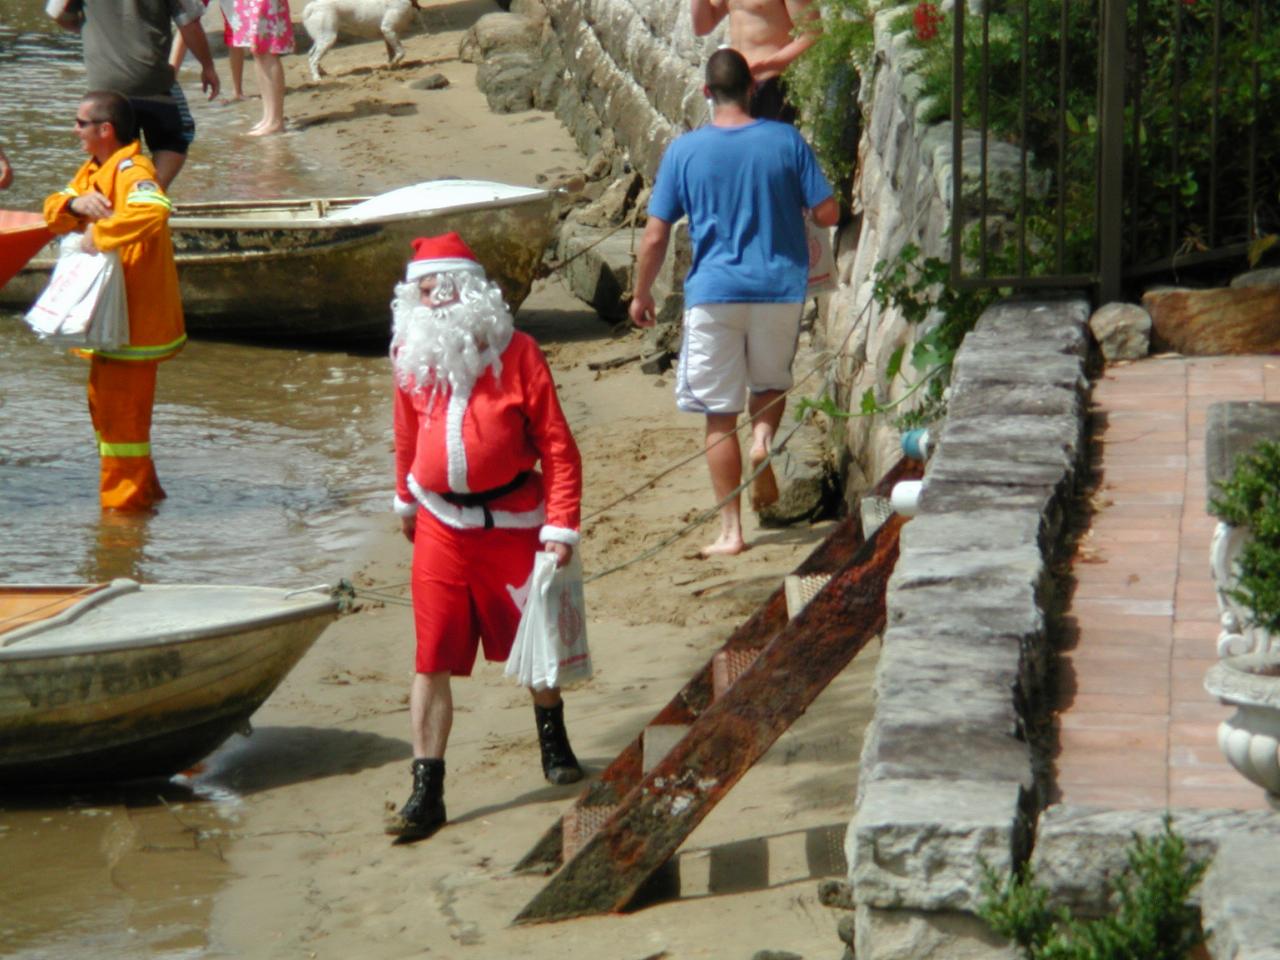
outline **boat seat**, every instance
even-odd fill
[[[0,635],[0,647],[11,646],[33,635],[74,620],[86,611],[120,595],[137,591],[141,586],[135,581],[121,577],[108,583],[69,587],[0,588]]]

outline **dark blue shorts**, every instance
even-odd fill
[[[170,99],[129,98],[146,144],[152,154],[161,151],[169,151],[185,155],[195,136],[195,123],[180,85],[175,84],[170,92]]]

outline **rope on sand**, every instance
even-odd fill
[[[653,547],[623,562],[584,578],[584,583],[589,583],[618,572],[651,557],[715,517],[722,506],[743,492],[772,462],[774,456],[783,450],[800,425],[799,420],[779,443],[775,445],[747,479],[721,501],[715,504],[683,527]],[[867,315],[874,300],[868,299],[852,322],[836,349],[828,353],[786,391],[764,408],[785,400],[820,369],[827,370],[825,390],[829,390],[834,381],[835,362],[843,356],[853,332]],[[639,486],[583,517],[585,523],[632,499],[675,471],[704,456],[707,451],[732,437],[737,441],[738,432],[752,424],[748,417],[743,423],[711,445],[661,471]],[[561,270],[578,257],[628,225],[632,227],[632,258],[634,263],[634,230],[637,208],[633,208],[628,219],[573,256],[551,268],[548,274]],[[389,589],[404,589],[409,583],[377,585],[361,592],[367,594],[379,593]],[[923,218],[924,207],[914,214],[906,234],[911,237]],[[385,594],[384,601],[412,605],[410,600]]]
[[[800,427],[802,422],[797,421],[771,449],[745,480],[724,498],[701,513],[691,521],[652,547],[620,563],[584,578],[584,584],[612,575],[651,557],[716,517],[721,508],[748,488],[772,463],[774,457],[784,451],[787,444]],[[705,456],[706,451],[732,438],[737,442],[739,433],[752,425],[749,418],[711,445],[663,469],[643,483],[583,517],[584,524],[633,499],[675,471]],[[782,403],[819,371],[827,371],[826,386],[832,385],[835,361],[841,357],[856,326],[855,320],[837,348],[826,354],[787,390],[762,409],[767,410],[775,404]],[[410,585],[406,582],[357,589],[357,594],[386,603],[411,606],[410,599],[385,592],[391,590],[404,590]],[[859,314],[858,321],[870,309],[869,301]]]

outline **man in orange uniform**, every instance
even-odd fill
[[[114,92],[97,90],[84,96],[75,119],[76,133],[90,157],[65,189],[45,199],[44,216],[53,233],[83,232],[82,249],[89,252],[117,250],[122,265],[129,316],[129,343],[112,351],[85,351],[91,361],[87,398],[101,457],[100,499],[102,507],[126,510],[147,509],[164,496],[150,456],[150,431],[158,363],[175,355],[185,343],[184,321],[168,223],[171,204],[157,183],[153,163],[140,153],[135,116],[126,97]]]

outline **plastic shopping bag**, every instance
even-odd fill
[[[26,316],[27,323],[43,339],[66,346],[95,349],[112,349],[128,342],[128,316],[124,282],[118,254],[114,252],[89,254],[79,249],[79,235],[69,235],[62,245],[62,251],[47,286]]]
[[[529,584],[529,593],[504,672],[523,686],[539,689],[558,687],[588,679],[592,676],[592,666],[587,641],[585,610],[580,560],[576,549],[569,563],[563,568],[557,568],[555,555],[544,551],[536,553]]]
[[[836,290],[836,267],[831,238],[831,229],[817,225],[812,218],[811,212],[806,211],[804,216],[806,236],[809,254],[809,270],[807,295],[811,296]]]

